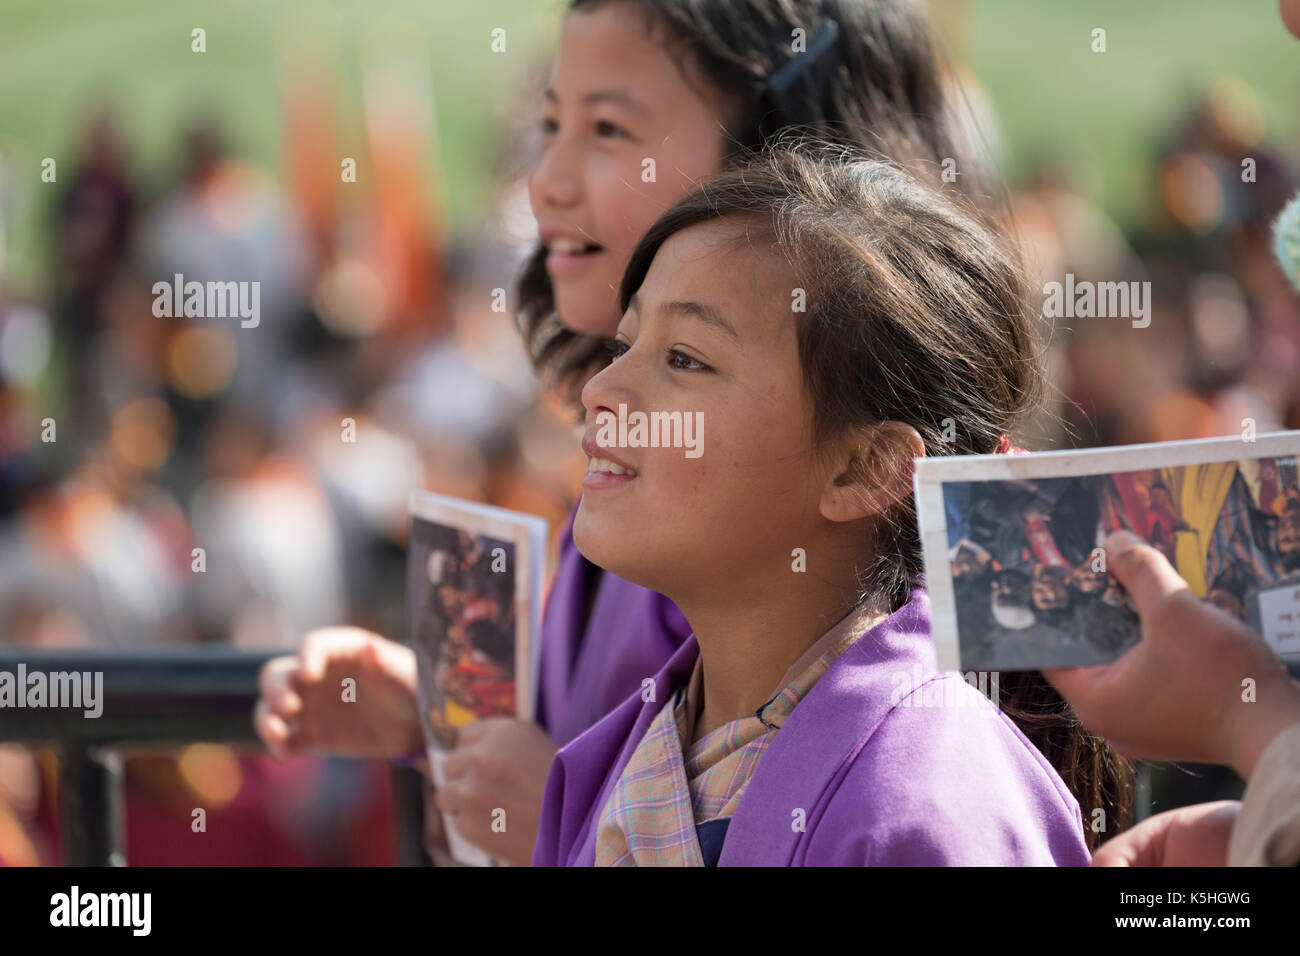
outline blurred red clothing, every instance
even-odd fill
[[[357,761],[347,769],[359,777],[361,798],[331,817],[321,818],[319,806],[311,806],[319,792],[326,760],[304,757],[281,764],[266,756],[239,755],[240,789],[224,807],[205,807],[205,831],[192,830],[193,810],[204,803],[182,783],[174,758],[139,758],[127,760],[126,787],[127,860],[131,866],[251,866],[392,865],[396,859],[396,840],[389,766],[383,761]],[[54,866],[64,862],[58,823],[57,799],[47,776],[36,823],[52,848]]]

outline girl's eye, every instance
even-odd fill
[[[596,121],[595,128],[597,135],[603,138],[626,138],[629,134],[617,125],[605,120]]]
[[[558,129],[558,123],[553,117],[544,117],[540,123],[540,127],[541,131],[544,136],[553,135]]]
[[[667,349],[670,367],[676,370],[693,371],[711,371],[710,367],[681,351],[676,349]]]
[[[629,347],[627,344],[617,340],[607,340],[605,346],[611,356],[611,361],[615,360],[628,351]]]

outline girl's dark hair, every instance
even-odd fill
[[[748,153],[769,144],[777,133],[794,130],[907,165],[921,177],[940,185],[943,162],[953,160],[951,192],[960,191],[982,206],[982,168],[962,141],[958,114],[946,91],[929,24],[915,0],[624,0],[635,3],[688,78],[701,75],[732,104],[725,131],[729,147],[724,164],[732,166]],[[526,261],[517,284],[518,323],[539,373],[573,397],[608,356],[602,339],[566,330],[555,314],[551,283],[545,268],[546,249],[540,245]],[[614,0],[570,0],[569,12],[590,10]],[[785,85],[781,68],[794,65],[801,56],[809,58]],[[818,39],[832,41],[818,54]],[[795,53],[796,36],[807,49]]]
[[[681,229],[726,218],[737,220],[736,243],[772,238],[795,270],[805,310],[793,313],[802,368],[814,411],[815,442],[894,421],[913,426],[923,439],[926,456],[994,453],[1000,440],[1037,401],[1042,384],[1033,324],[1024,306],[1023,271],[1013,246],[994,229],[892,163],[854,157],[842,148],[802,144],[797,149],[775,148],[757,161],[715,176],[660,216],[633,251],[618,294],[623,310],[641,285],[660,246]],[[1103,808],[1107,834],[1127,824],[1132,802],[1131,768],[1099,738],[1088,736],[1063,700],[1037,671],[1003,675],[1001,707],[1059,771],[1091,821],[1091,809]],[[913,495],[908,494],[870,528],[872,563],[858,569],[862,601],[877,600],[896,611],[925,580]],[[899,454],[896,461],[863,464],[911,470],[911,459]],[[1093,847],[1099,836],[1087,827],[1084,835]],[[865,482],[877,480],[875,470],[862,474]]]

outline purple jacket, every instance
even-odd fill
[[[658,673],[692,632],[683,614],[668,598],[600,570],[583,558],[572,541],[572,513],[561,537],[558,567],[547,602],[541,629],[541,656],[536,715],[538,723],[560,744],[567,743],[592,726],[640,688],[642,680]],[[597,579],[594,598],[589,595]]]
[[[1055,771],[1012,722],[955,672],[937,672],[929,627],[929,597],[916,588],[908,604],[871,629],[842,654],[793,711],[766,751],[729,824],[718,865],[1088,865],[1080,807]],[[643,702],[639,692],[558,753],[549,774],[533,865],[591,865],[594,861],[595,822],[614,784],[662,704],[689,677],[699,650],[692,636],[656,676],[656,702]],[[937,705],[936,691],[963,705]],[[925,677],[913,684],[918,665]]]

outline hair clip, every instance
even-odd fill
[[[833,19],[827,19],[802,53],[796,53],[793,58],[773,73],[765,82],[765,86],[772,92],[778,94],[784,93],[801,73],[835,44],[839,35],[839,24]]]
[[[1010,441],[1009,436],[1005,433],[1000,434],[1000,440],[994,454],[1027,454],[1028,450],[1015,445]]]

